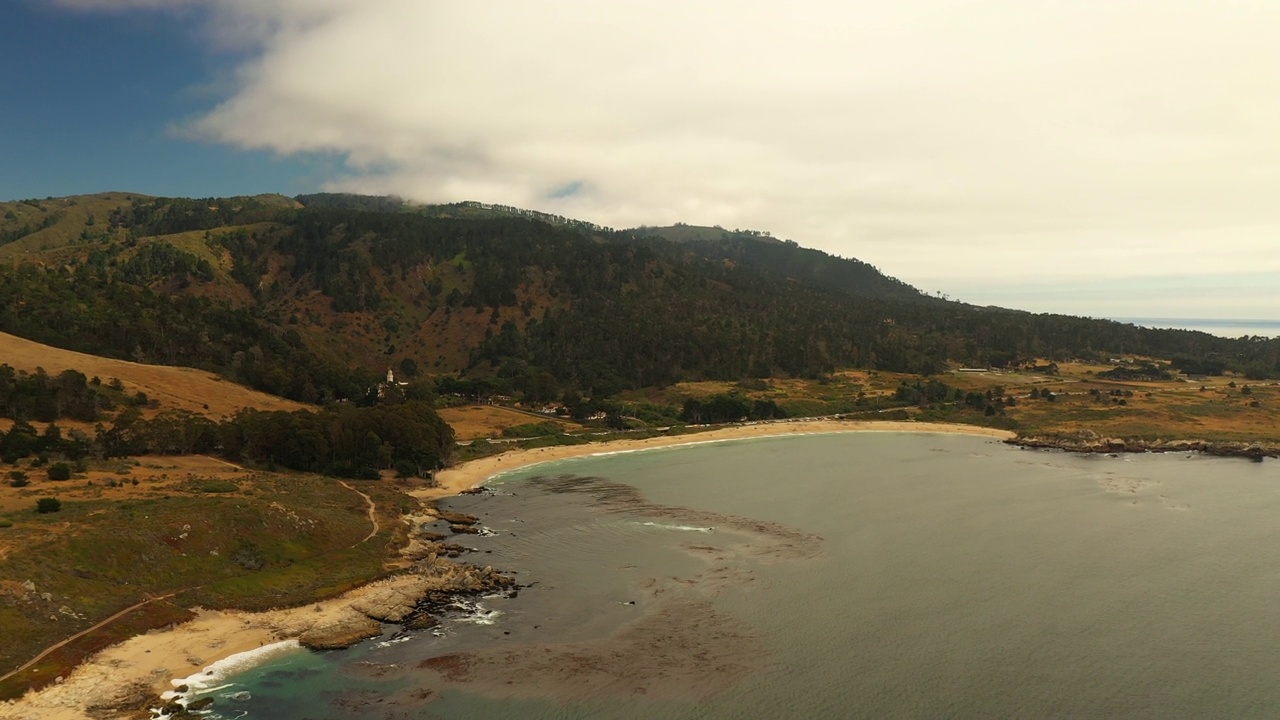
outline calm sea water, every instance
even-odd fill
[[[483,599],[479,611],[447,621],[440,628],[327,654],[294,652],[218,682],[216,714],[229,718],[599,718],[1276,717],[1280,705],[1280,464],[1172,455],[1106,457],[1019,450],[981,438],[922,434],[859,433],[743,441],[566,461],[497,479],[497,495],[455,498],[450,507],[479,515],[495,536],[464,540],[479,551],[469,559],[512,570],[527,587],[516,599]]]
[[[1257,336],[1271,338],[1280,337],[1280,320],[1238,319],[1172,318],[1129,318],[1112,318],[1120,322],[1130,323],[1146,327],[1194,330],[1232,339],[1248,336]]]

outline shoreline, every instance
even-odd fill
[[[75,668],[65,680],[0,705],[0,720],[92,720],[92,707],[157,707],[159,694],[173,689],[175,681],[201,674],[211,665],[234,663],[238,656],[257,654],[260,648],[299,637],[310,629],[350,614],[352,604],[383,586],[387,581],[375,581],[337,597],[296,607],[258,612],[198,610],[195,620],[135,636],[99,652]],[[966,434],[1007,441],[1016,437],[1014,432],[971,425],[901,421],[834,420],[788,421],[723,427],[688,434],[516,450],[471,461],[437,474],[437,486],[409,493],[425,504],[450,497],[478,486],[497,475],[545,463],[576,458],[737,440],[804,435],[867,432]]]
[[[437,473],[437,487],[413,492],[420,500],[431,501],[453,496],[482,484],[494,476],[540,464],[582,457],[668,448],[688,445],[800,435],[831,434],[853,432],[935,433],[971,435],[1010,441],[1018,436],[1012,431],[975,425],[906,421],[841,420],[792,420],[720,427],[711,430],[680,435],[658,436],[635,440],[621,439],[604,442],[513,450],[475,460]]]

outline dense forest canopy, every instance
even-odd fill
[[[1198,332],[1147,329],[1110,321],[973,306],[931,298],[857,260],[843,259],[753,232],[725,231],[697,237],[686,227],[617,231],[574,220],[478,203],[418,207],[399,199],[341,195],[214,199],[169,199],[111,195],[6,205],[12,218],[1,222],[0,329],[50,344],[111,357],[206,368],[270,393],[315,403],[365,399],[388,367],[425,375],[484,379],[500,392],[546,402],[571,389],[602,397],[630,388],[661,386],[684,380],[823,375],[843,366],[932,374],[952,364],[1006,366],[1026,360],[1146,356],[1171,360],[1190,373],[1235,370],[1258,378],[1280,374],[1280,340],[1219,338]]]

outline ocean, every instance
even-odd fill
[[[1146,327],[1194,330],[1222,337],[1234,339],[1247,336],[1257,336],[1269,338],[1280,337],[1280,320],[1238,319],[1172,318],[1143,318],[1125,317],[1111,319],[1124,323],[1129,323]]]
[[[1280,713],[1280,522],[1280,464],[1177,454],[1108,457],[1020,449],[972,436],[874,432],[757,439],[561,461],[504,475],[490,482],[495,494],[451,498],[448,508],[479,516],[494,535],[461,539],[476,550],[466,559],[513,572],[524,587],[516,598],[483,598],[430,631],[388,635],[345,651],[311,653],[283,645],[262,665],[219,671],[207,678],[213,718],[704,718],[1273,717]]]

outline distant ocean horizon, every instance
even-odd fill
[[[1113,317],[1112,320],[1152,328],[1193,330],[1228,338],[1238,338],[1244,336],[1280,337],[1280,319],[1226,319],[1204,318],[1162,318],[1140,317]]]

